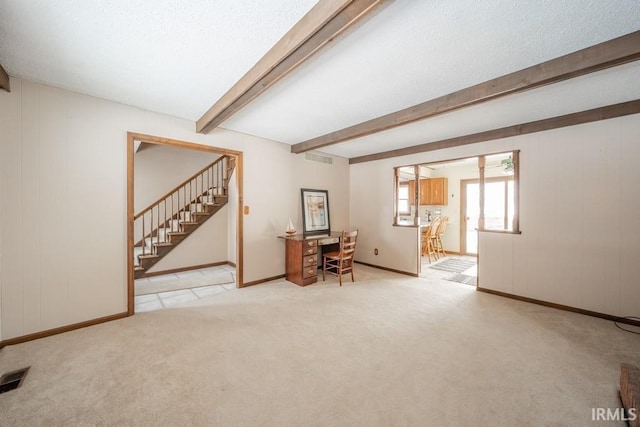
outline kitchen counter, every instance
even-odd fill
[[[396,226],[406,227],[410,227],[419,228],[428,226],[431,223],[423,222],[418,225],[414,225],[413,220],[401,220],[394,224]]]

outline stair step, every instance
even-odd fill
[[[171,232],[179,232],[180,230],[181,224],[181,220],[179,219],[173,219],[168,221],[170,222],[168,223],[170,231]]]
[[[224,189],[221,185],[221,187],[213,187],[208,190],[206,194],[208,196],[219,196],[224,195]]]
[[[134,267],[138,267],[139,265],[139,261],[138,256],[143,254],[143,248],[141,247],[134,247],[133,252],[134,252],[133,257],[134,263]]]
[[[192,203],[189,208],[189,210],[193,213],[201,212],[203,209],[203,205],[200,203]]]
[[[145,238],[145,246],[149,248],[150,247],[154,245],[161,244],[167,242],[168,240],[165,235],[161,235],[159,239],[158,236],[149,237]]]

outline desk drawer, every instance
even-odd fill
[[[338,237],[326,237],[328,238],[319,239],[318,241],[318,245],[325,245],[336,244],[340,242],[340,238]]]
[[[317,267],[318,266],[315,265],[311,266],[304,266],[303,269],[303,277],[304,279],[313,277],[317,276]]]
[[[315,239],[311,240],[308,240],[304,241],[304,245],[303,245],[305,248],[310,247],[317,247],[317,240]]]
[[[311,247],[303,247],[303,256],[307,256],[317,254],[317,249],[319,249],[315,246]]]
[[[314,253],[314,255],[308,256],[303,257],[303,268],[306,268],[310,266],[317,266],[317,257]]]

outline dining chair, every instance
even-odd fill
[[[426,256],[428,253],[430,241],[431,224],[427,226],[421,228],[421,256]]]
[[[435,234],[435,249],[437,254],[441,253],[443,257],[446,256],[443,246],[442,237],[446,230],[447,224],[449,219],[447,215],[441,219],[438,228]]]
[[[325,273],[327,272],[338,276],[340,285],[342,287],[342,275],[347,272],[351,273],[352,282],[354,282],[353,262],[353,258],[357,242],[358,230],[353,231],[343,231],[342,234],[340,244],[340,250],[329,252],[323,254],[323,282],[325,279]]]

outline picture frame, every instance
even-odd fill
[[[303,220],[303,235],[326,234],[330,234],[330,216],[328,194],[328,190],[308,189],[301,189],[301,196]]]

